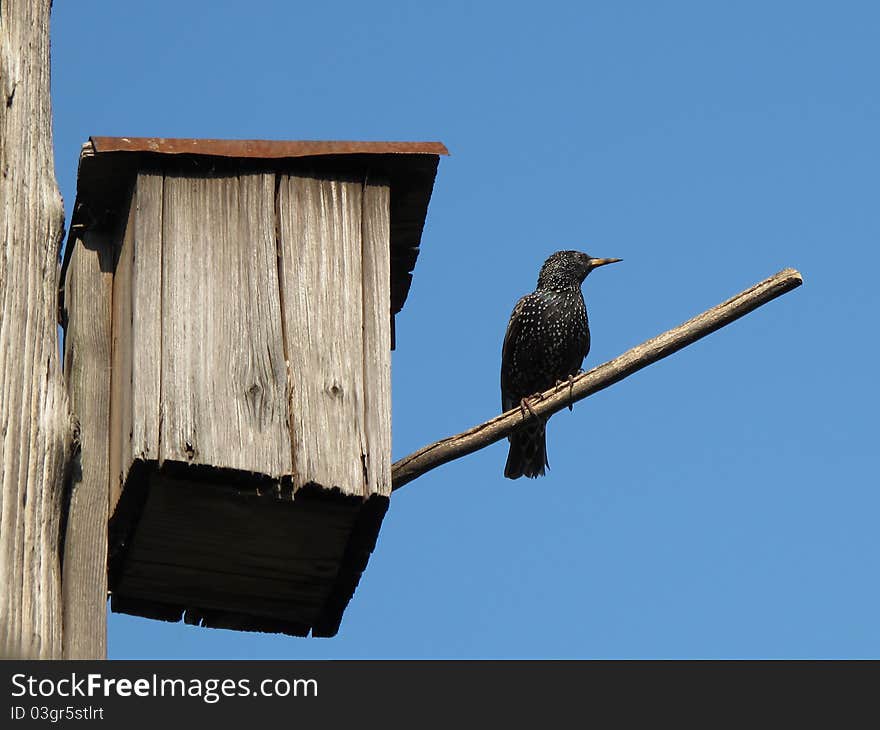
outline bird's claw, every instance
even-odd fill
[[[538,401],[543,399],[543,395],[541,393],[537,393],[527,398],[522,398],[520,402],[522,417],[525,418],[527,412],[536,419],[540,419],[540,417],[534,410],[529,402],[530,398]]]
[[[567,384],[569,388],[569,397],[573,397],[573,388],[575,375],[569,375],[566,380],[557,380],[554,387],[554,394],[558,393],[561,387]],[[568,406],[569,410],[573,411],[573,403],[569,402]],[[577,375],[583,373],[583,370],[579,370]]]

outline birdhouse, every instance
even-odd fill
[[[213,627],[332,637],[376,543],[390,494],[391,434],[390,352],[394,342],[394,319],[406,299],[440,155],[448,154],[443,144],[186,140],[94,137],[84,146],[79,165],[77,198],[64,265],[65,363],[85,357],[95,364],[96,396],[72,393],[82,430],[106,422],[107,440],[90,447],[106,478],[109,531],[108,583],[113,611]],[[77,256],[94,258],[92,285],[77,281]]]

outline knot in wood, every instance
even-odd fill
[[[264,389],[259,383],[254,383],[246,389],[245,395],[245,399],[250,409],[255,412],[259,412],[262,406]]]

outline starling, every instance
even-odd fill
[[[501,373],[502,407],[506,411],[520,404],[526,407],[525,399],[542,392],[577,373],[590,348],[590,336],[587,313],[581,289],[582,283],[592,269],[622,260],[615,258],[594,258],[577,251],[560,251],[551,255],[542,266],[535,291],[521,298],[514,307],[503,342]],[[511,479],[542,476],[547,465],[545,422],[537,421],[524,425],[509,436],[510,446],[504,474]]]

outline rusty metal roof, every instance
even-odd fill
[[[414,154],[449,155],[447,148],[441,142],[326,141],[299,140],[293,141],[192,139],[120,137],[92,136],[90,140],[95,153],[120,152],[148,152],[162,154],[188,154],[236,158],[276,159],[332,155],[373,154]]]
[[[82,149],[77,182],[77,197],[70,226],[72,238],[83,226],[112,226],[126,205],[137,170],[168,170],[191,175],[229,173],[244,169],[333,171],[344,174],[367,174],[388,179],[391,188],[391,310],[394,315],[402,308],[408,294],[440,155],[450,154],[441,142],[223,140],[92,136]],[[65,256],[65,268],[72,246],[70,239]]]

